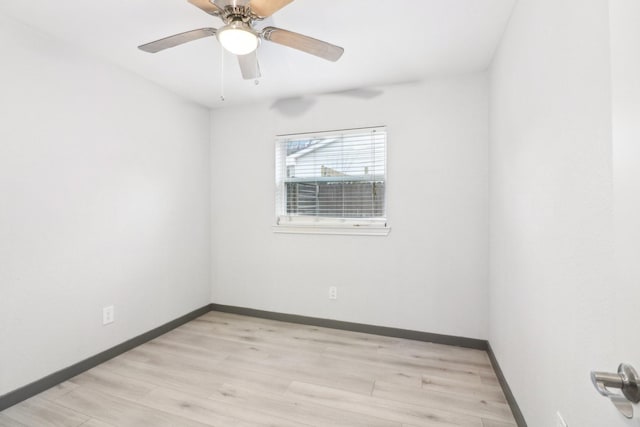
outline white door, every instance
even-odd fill
[[[614,205],[613,212],[615,276],[610,285],[615,296],[615,326],[612,354],[616,360],[611,360],[610,370],[615,370],[617,362],[628,362],[640,371],[640,0],[610,0],[612,87],[613,148],[613,183]],[[632,425],[640,425],[640,404],[634,407],[636,421],[631,422]],[[630,425],[621,421],[620,425]]]

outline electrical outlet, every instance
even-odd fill
[[[337,298],[337,287],[333,286],[329,287],[329,299],[334,300],[338,299]]]
[[[556,427],[568,427],[568,425],[564,419],[559,411],[558,410],[557,415]]]
[[[114,322],[114,306],[113,305],[109,306],[103,307],[103,325],[106,325]]]

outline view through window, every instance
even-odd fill
[[[386,129],[382,127],[370,128],[308,134],[289,135],[278,137],[276,144],[276,172],[278,223],[312,220],[317,223],[326,223],[332,220],[351,220],[350,223],[367,222],[384,222],[386,215],[385,205],[386,191]]]

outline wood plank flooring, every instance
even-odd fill
[[[211,312],[164,335],[0,413],[0,427],[45,427],[49,426],[124,427],[278,426],[413,427],[423,426],[444,427],[516,427],[515,422],[485,352],[441,345],[267,320],[216,312]]]

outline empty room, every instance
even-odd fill
[[[202,0],[0,1],[0,427],[272,426],[435,427],[640,427],[640,342],[635,327],[640,319],[640,2],[632,0],[345,0]]]

